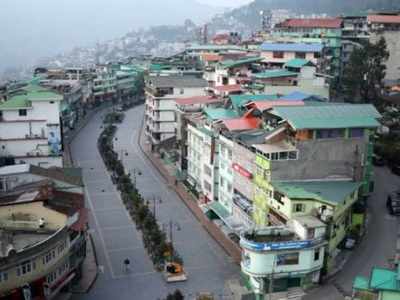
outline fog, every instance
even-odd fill
[[[186,18],[190,18],[196,22],[203,21],[212,16],[215,10],[205,3],[217,5],[225,5],[227,0],[217,0],[213,1],[203,0],[198,1],[194,0],[0,0],[0,70],[10,67],[32,63],[40,57],[57,54],[64,50],[71,49],[76,46],[84,46],[123,35],[131,29],[156,25],[182,23]],[[233,3],[241,4],[244,0],[229,0]]]

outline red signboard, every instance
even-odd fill
[[[232,165],[233,169],[241,175],[249,179],[252,179],[253,175],[248,171],[239,165],[235,163],[233,164]]]

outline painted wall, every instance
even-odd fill
[[[291,60],[296,58],[296,52],[284,52],[283,58],[274,58],[273,53],[275,52],[273,51],[264,51],[260,53],[262,54],[261,55],[264,59],[263,61],[267,63],[285,63]],[[305,55],[305,59],[313,62],[313,63],[317,64],[318,60],[319,59],[314,57],[314,52],[306,52]]]

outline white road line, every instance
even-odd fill
[[[115,275],[113,270],[111,261],[109,255],[107,251],[106,244],[102,233],[102,229],[95,213],[92,213],[95,224],[96,224],[97,230],[98,233],[102,244],[106,260],[110,270],[112,278],[115,279]],[[84,187],[84,190],[91,210],[94,212],[94,206],[91,199],[90,195],[86,187]],[[80,165],[78,160],[78,162],[78,168]],[[85,182],[85,180],[83,177],[83,182]]]

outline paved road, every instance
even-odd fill
[[[82,167],[87,196],[87,206],[91,209],[89,223],[92,228],[100,266],[100,275],[95,285],[88,295],[75,295],[74,299],[90,300],[113,299],[157,299],[165,296],[170,291],[179,288],[188,296],[200,292],[209,291],[221,296],[221,299],[230,299],[227,291],[223,289],[226,280],[234,278],[239,275],[239,267],[235,265],[215,241],[211,239],[203,228],[197,222],[175,193],[167,187],[161,177],[140,151],[136,143],[144,111],[142,106],[131,109],[126,114],[126,119],[117,132],[115,146],[117,151],[128,152],[128,156],[124,156],[124,163],[128,170],[140,170],[143,174],[137,177],[137,184],[142,194],[147,198],[158,197],[162,199],[162,203],[157,204],[157,217],[161,223],[166,223],[171,219],[179,223],[180,230],[174,230],[174,240],[176,247],[183,258],[189,277],[188,282],[175,284],[166,284],[159,273],[155,272],[151,262],[143,248],[140,235],[127,213],[98,153],[96,144],[98,136],[102,129],[102,114],[95,116],[85,128],[80,132],[71,145],[72,155],[76,165]],[[132,263],[132,270],[129,274],[125,274],[122,267],[122,260],[128,257]]]
[[[394,257],[396,249],[397,235],[398,235],[400,220],[396,217],[389,215],[386,208],[386,202],[387,194],[396,189],[400,188],[400,177],[393,174],[385,167],[375,167],[375,190],[368,201],[369,210],[368,223],[368,230],[362,242],[352,254],[350,258],[341,271],[336,276],[332,282],[313,291],[305,298],[308,300],[316,300],[320,299],[335,300],[339,300],[344,299],[332,283],[336,284],[347,295],[351,295],[352,286],[354,278],[358,275],[365,276],[369,276],[373,266],[388,267],[388,260]]]

